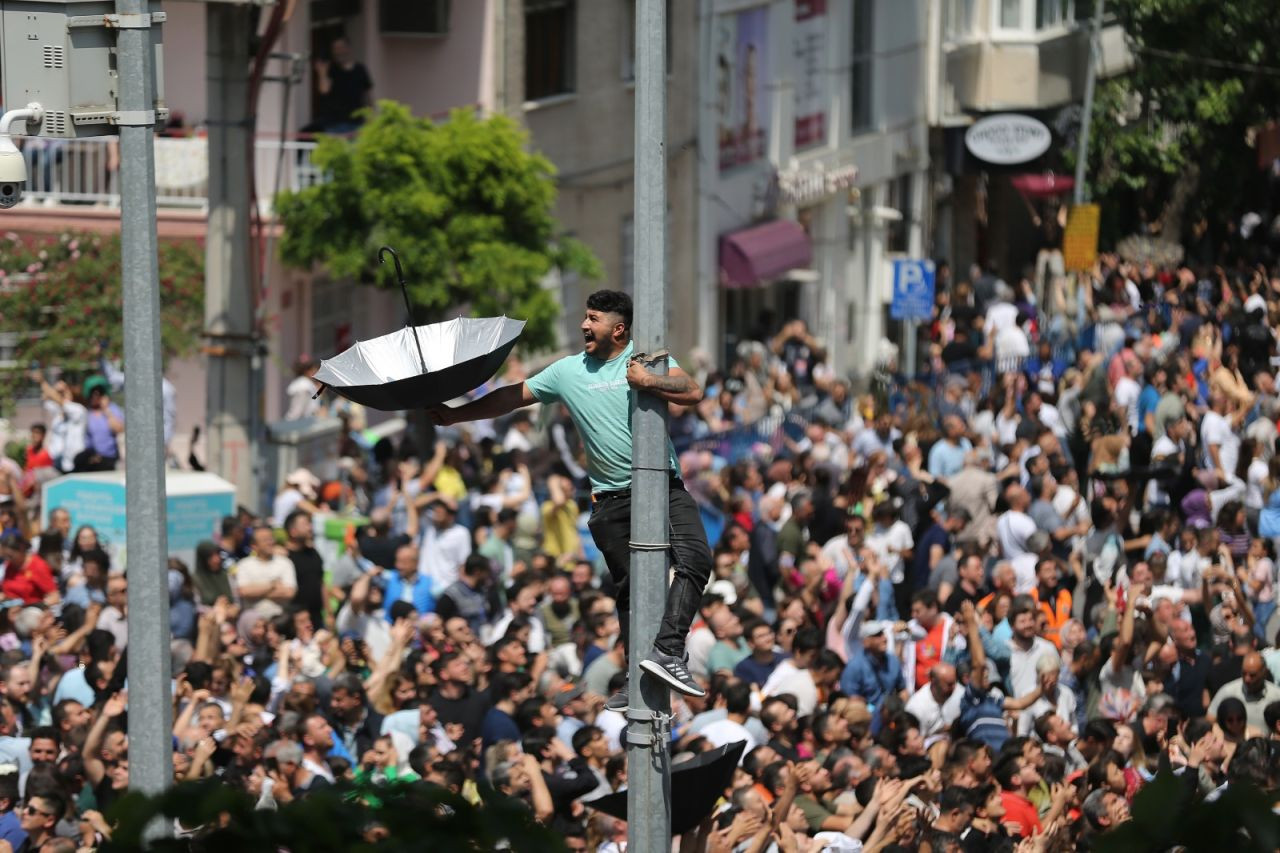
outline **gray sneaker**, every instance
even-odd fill
[[[625,713],[629,705],[629,685],[625,683],[620,689],[609,697],[605,704],[606,709],[615,711],[626,714]]]
[[[659,679],[675,690],[685,695],[696,697],[706,696],[706,692],[697,683],[688,671],[685,658],[665,654],[655,649],[639,665],[641,669]]]

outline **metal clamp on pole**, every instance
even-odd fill
[[[629,543],[630,549],[636,551],[666,551],[670,549],[670,543],[646,543],[631,541]]]
[[[115,112],[112,116],[112,123],[118,126],[147,127],[156,125],[156,110],[122,110]]]
[[[658,750],[665,749],[670,740],[672,716],[668,713],[652,711],[640,708],[628,707],[625,716],[628,722],[626,733],[626,744]]]

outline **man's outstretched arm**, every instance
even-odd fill
[[[501,387],[478,399],[464,405],[454,408],[443,404],[429,409],[428,414],[437,424],[445,426],[462,422],[490,419],[502,416],[518,408],[531,405],[537,401],[524,382]]]
[[[697,405],[703,398],[703,391],[695,380],[678,367],[671,366],[667,375],[660,375],[649,372],[639,360],[633,360],[628,367],[627,378],[630,385],[638,390],[646,391],[670,403],[685,406]]]

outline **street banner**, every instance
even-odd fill
[[[756,162],[765,156],[768,148],[768,127],[770,108],[768,93],[768,6],[760,6],[733,14],[722,15],[717,19],[715,36],[716,44],[715,90],[716,94],[720,172]]]
[[[827,65],[827,32],[829,24],[827,13],[827,0],[797,0],[793,44],[795,84],[794,97],[794,146],[797,151],[827,143],[828,70]]]

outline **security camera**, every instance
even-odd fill
[[[19,122],[40,124],[44,113],[39,104],[32,103],[25,109],[11,110],[0,117],[0,209],[8,209],[14,207],[21,199],[27,180],[27,172],[25,159],[14,143],[10,135],[12,126]]]
[[[8,146],[0,144],[0,208],[7,209],[14,207],[20,200],[24,191],[27,179],[26,163],[21,153],[15,148],[7,150],[12,144]]]

